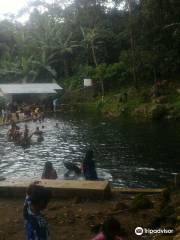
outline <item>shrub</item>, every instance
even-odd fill
[[[99,82],[103,80],[104,84],[105,89],[115,89],[121,85],[127,80],[128,76],[128,74],[124,65],[122,62],[118,62],[120,63],[115,63],[110,65],[102,64],[101,64],[96,68],[93,76],[92,77]]]
[[[4,97],[0,97],[0,108],[1,110],[4,106],[6,101]]]
[[[142,209],[148,209],[153,208],[153,204],[152,201],[142,194],[138,194],[134,199],[131,206],[131,209],[135,211]]]

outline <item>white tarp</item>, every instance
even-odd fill
[[[56,90],[62,90],[62,89],[58,84],[54,83],[23,83],[19,84],[0,84],[0,92],[2,92],[4,94],[47,94],[56,93]]]

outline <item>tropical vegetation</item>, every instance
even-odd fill
[[[150,88],[158,81],[164,81],[177,83],[179,79],[180,53],[180,1],[174,0],[80,0],[64,1],[56,0],[51,2],[44,0],[30,0],[27,8],[21,10],[17,16],[10,16],[0,22],[0,82],[3,83],[20,81],[33,82],[48,82],[54,80],[58,82],[66,89],[81,89],[83,86],[83,78],[92,78],[97,91],[103,95],[110,92],[117,92],[125,88],[132,88],[139,89],[146,86]],[[18,22],[18,17],[22,16],[29,13],[29,20],[24,23]]]

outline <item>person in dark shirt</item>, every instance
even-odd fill
[[[29,130],[27,124],[25,124],[24,131],[24,139],[28,139],[29,135]]]
[[[37,135],[37,141],[40,142],[44,140],[43,133],[44,132],[40,130],[39,127],[36,127],[36,129],[33,134]]]
[[[42,211],[46,208],[49,201],[50,201],[51,195],[51,191],[41,186],[35,184],[31,184],[28,189],[25,201],[23,210],[23,214],[25,230],[25,239],[28,240],[48,240],[49,233],[47,223],[41,212]]]
[[[86,153],[86,155],[82,163],[82,172],[86,180],[98,180],[95,164],[93,158],[93,152],[92,150],[88,150]]]
[[[57,179],[57,173],[55,169],[53,167],[52,163],[49,161],[48,160],[45,164],[44,169],[42,175],[42,177],[40,178],[45,179]]]

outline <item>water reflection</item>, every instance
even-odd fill
[[[164,185],[172,176],[170,175],[180,167],[178,159],[180,156],[180,126],[168,123],[152,123],[154,122],[139,123],[132,121],[128,122],[124,120],[110,121],[99,119],[95,117],[78,117],[66,115],[62,116],[50,117],[44,121],[44,141],[41,143],[34,143],[30,148],[24,149],[7,141],[6,134],[8,127],[1,127],[0,132],[0,175],[13,178],[40,178],[44,164],[47,160],[52,162],[57,171],[59,178],[63,179],[65,169],[63,163],[64,160],[73,161],[78,165],[84,157],[86,149],[91,145],[95,152],[95,158],[98,174],[100,178],[110,180],[116,186],[141,187],[159,187]],[[28,123],[29,129],[34,129],[38,126],[42,127],[42,125],[35,123]],[[24,123],[19,125],[23,127]]]

